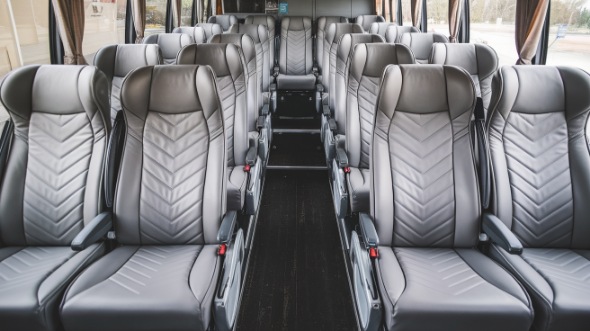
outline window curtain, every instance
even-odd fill
[[[450,36],[449,37],[450,42],[455,43],[457,42],[457,40],[463,7],[464,0],[449,0],[449,11],[448,15]]]
[[[174,27],[180,27],[181,25],[182,5],[182,0],[172,0],[172,7],[173,19]]]
[[[82,46],[84,31],[85,20],[84,5],[84,0],[52,0],[55,16],[59,26],[59,32],[64,48],[64,64],[87,64],[83,55]]]
[[[548,8],[549,0],[518,0],[516,6],[516,30],[515,32],[516,46],[519,57],[517,64],[532,64],[532,60],[536,53],[540,39]]]
[[[423,0],[411,0],[411,9],[412,21],[412,25],[417,28],[420,29],[421,21],[421,14],[422,4]]]
[[[135,43],[138,44],[142,43],[144,36],[146,21],[146,0],[130,0],[131,4],[132,16],[136,34],[136,38]]]

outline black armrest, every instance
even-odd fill
[[[266,117],[264,116],[259,116],[257,120],[257,129],[260,130],[264,128],[265,128],[266,122]]]
[[[228,243],[231,239],[235,228],[237,224],[237,211],[228,211],[223,219],[217,235],[217,240],[222,243]]]
[[[267,116],[269,113],[269,106],[268,104],[264,104],[261,110],[261,115],[263,116]]]
[[[495,243],[511,254],[521,254],[523,250],[522,243],[518,239],[508,228],[501,220],[494,215],[489,213],[484,213],[482,226],[483,230],[491,239]]]
[[[342,146],[338,145],[337,147],[336,145],[336,154],[335,158],[340,168],[348,167],[349,164],[347,154],[345,150]]]
[[[111,212],[103,212],[97,216],[85,226],[81,232],[74,238],[71,244],[72,250],[77,251],[81,251],[83,250],[92,244],[96,243],[100,239],[104,237],[112,227],[112,216]]]
[[[250,146],[247,152],[245,161],[247,165],[252,166],[256,163],[257,155],[257,147],[255,146]]]
[[[369,247],[376,247],[379,245],[379,241],[377,233],[371,217],[368,213],[359,213],[359,223],[361,235],[363,239],[365,244]]]
[[[327,105],[323,105],[323,115],[327,117],[330,117],[331,116],[331,112],[329,106]]]
[[[328,121],[329,129],[332,131],[336,131],[337,129],[337,125],[336,121],[332,118],[331,117]]]

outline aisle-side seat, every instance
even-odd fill
[[[105,253],[105,244],[98,242],[111,227],[110,220],[104,219],[102,182],[110,123],[109,116],[109,84],[104,74],[92,66],[64,66],[34,65],[16,69],[7,75],[0,87],[0,97],[14,124],[14,132],[6,160],[1,160],[4,170],[0,194],[0,210],[2,214],[0,221],[0,325],[3,330],[20,331],[50,331],[59,329],[58,307],[66,287],[83,269]]]
[[[224,32],[228,31],[231,26],[238,23],[238,19],[235,15],[231,15],[227,14],[228,15],[215,15],[208,18],[208,22],[206,23],[214,23],[219,24]]]
[[[438,33],[430,33],[413,32],[402,34],[399,43],[405,44],[411,49],[414,54],[417,63],[422,64],[427,64],[429,60],[433,45],[436,43],[449,43],[448,39],[445,35]]]
[[[406,33],[419,33],[420,31],[419,29],[413,26],[403,26],[391,25],[387,27],[387,28],[384,36],[387,43],[400,43],[402,35]]]
[[[182,33],[190,35],[192,38],[192,43],[200,44],[201,43],[206,43],[208,39],[205,32],[205,29],[201,27],[177,27],[171,32],[174,33]]]
[[[180,50],[184,47],[188,45],[193,43],[193,39],[189,34],[179,33],[162,33],[148,36],[143,40],[143,44],[155,44],[159,46],[162,56],[164,64],[176,64],[176,58]]]
[[[263,166],[258,155],[257,146],[249,145],[248,132],[248,93],[246,87],[246,64],[239,48],[233,44],[208,44],[190,45],[182,49],[178,56],[178,64],[194,64],[210,66],[215,74],[217,89],[223,111],[226,136],[228,174],[227,179],[227,209],[238,211],[244,209],[249,212],[253,212],[252,207],[258,206],[259,192]]]
[[[370,27],[367,33],[373,34],[377,34],[385,38],[387,30],[390,26],[397,26],[397,24],[396,23],[384,22],[375,22],[370,25]]]
[[[281,21],[280,42],[277,65],[274,68],[274,73],[278,90],[289,90],[293,91],[310,90],[315,90],[316,86],[316,82],[317,68],[313,67],[312,19],[308,17],[296,16],[284,16]]]
[[[533,320],[533,306],[527,294],[511,274],[477,250],[481,213],[472,148],[468,132],[470,120],[476,101],[474,85],[468,73],[459,67],[431,65],[390,65],[385,71],[377,101],[370,164],[371,199],[370,214],[361,213],[359,217],[361,244],[357,233],[353,231],[351,249],[354,289],[361,314],[361,326],[379,324],[378,307],[382,304],[385,329],[398,331],[415,330],[432,330],[529,331]],[[374,302],[375,277],[382,301]]]
[[[493,241],[490,250],[491,256],[519,279],[529,292],[535,307],[534,329],[538,331],[570,330],[575,331],[587,330],[590,322],[590,225],[588,221],[590,194],[590,154],[588,149],[586,128],[590,111],[590,75],[579,68],[541,66],[503,66],[493,79],[493,91],[488,128],[492,166],[493,194],[491,214],[484,215],[483,228]]]
[[[276,35],[276,20],[274,16],[268,15],[250,15],[245,17],[244,24],[257,24],[265,26],[267,28],[269,43],[269,52],[270,68],[274,67],[276,64],[276,42],[277,44]]]
[[[221,34],[224,32],[222,26],[216,23],[199,23],[195,25],[195,27],[199,27],[203,29],[205,34],[206,41],[208,42],[212,36],[217,34]]]
[[[143,67],[129,74],[123,85],[121,95],[127,130],[113,213],[116,238],[121,245],[86,269],[68,288],[61,306],[61,318],[66,331],[85,330],[140,331],[151,330],[208,330],[214,319],[217,330],[230,330],[234,320],[226,318],[222,306],[228,307],[226,313],[233,314],[236,307],[241,284],[241,257],[243,253],[243,235],[237,226],[236,212],[226,212],[226,144],[222,112],[215,86],[214,73],[205,66],[178,66]],[[225,256],[221,256],[220,245],[226,247]]]
[[[348,18],[339,16],[323,16],[317,18],[316,21],[315,42],[316,42],[314,58],[315,60],[315,64],[318,68],[319,80],[323,83],[324,63],[324,49],[325,45],[326,33],[329,27],[333,23],[348,23]]]
[[[356,23],[360,25],[365,33],[368,33],[370,29],[372,24],[376,22],[386,22],[384,18],[385,17],[383,17],[379,15],[360,15],[356,17],[355,22]]]

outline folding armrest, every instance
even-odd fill
[[[92,221],[87,224],[82,230],[73,240],[71,244],[72,250],[77,251],[81,251],[91,245],[95,243],[106,235],[111,230],[112,226],[112,216],[111,212],[103,212],[95,217]]]
[[[235,228],[237,224],[237,211],[228,211],[224,216],[220,227],[218,231],[217,240],[222,243],[229,243],[232,237]]]
[[[337,162],[339,168],[343,168],[348,167],[349,163],[346,151],[343,146],[342,147],[339,143],[336,147],[336,154],[335,158]]]
[[[497,244],[509,253],[512,254],[521,254],[523,250],[522,243],[518,239],[508,228],[501,220],[494,215],[489,213],[484,213],[482,227],[484,232],[491,238],[493,242]]]
[[[372,219],[370,215],[366,213],[359,213],[359,223],[361,235],[365,244],[369,248],[374,248],[378,247],[379,243],[379,239]]]

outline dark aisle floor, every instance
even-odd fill
[[[325,167],[326,163],[322,144],[319,133],[276,133],[273,135],[272,146],[269,159],[269,166],[302,166]],[[327,184],[327,174],[324,174],[325,181]]]
[[[327,173],[323,171],[288,171],[267,170],[265,188],[247,276],[236,329],[242,331],[267,330],[357,330],[356,323],[334,212],[332,205]]]

